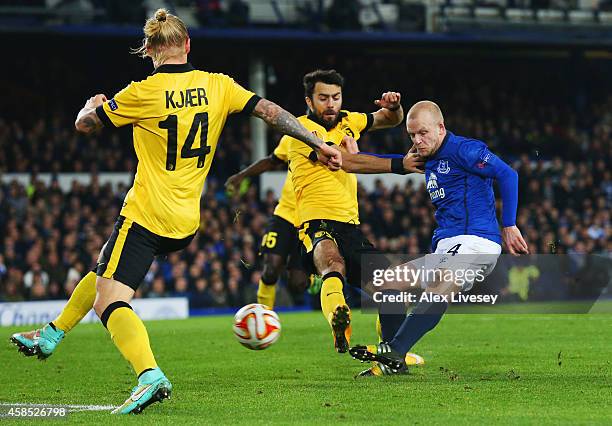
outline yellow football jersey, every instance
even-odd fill
[[[190,63],[161,65],[150,77],[138,82],[133,82],[95,110],[106,126],[120,127],[129,124],[133,124],[133,141],[138,162],[134,183],[125,198],[121,214],[160,236],[175,238],[183,238],[196,232],[199,225],[200,201],[204,183],[217,147],[218,139],[229,114],[252,110],[259,99],[254,93],[243,88],[228,76],[196,70]]]
[[[300,225],[309,220],[326,219],[347,223],[359,224],[357,193],[357,180],[355,174],[348,173],[343,170],[333,172],[321,163],[312,161],[309,157],[312,151],[310,147],[293,138],[289,138],[289,157],[292,180],[297,202],[297,211],[298,221]],[[341,143],[344,136],[348,135],[358,140],[362,133],[367,132],[373,121],[373,115],[369,114],[341,111],[341,119],[336,126],[328,131],[322,126],[305,116],[301,116],[297,119],[310,131],[314,133],[325,142],[331,142],[337,145]]]
[[[297,227],[299,225],[296,213],[296,199],[292,181],[291,170],[288,170],[282,190],[281,196],[277,205],[274,211],[275,215],[279,216],[293,224]],[[287,136],[283,136],[272,154],[284,162],[289,162],[288,156],[289,144],[291,138]]]

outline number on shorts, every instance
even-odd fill
[[[462,244],[458,244],[449,249],[447,253],[451,253],[452,255],[453,256],[459,253],[458,252],[458,251],[461,245]]]
[[[260,245],[270,248],[274,248],[276,244],[277,240],[277,237],[278,233],[276,232],[267,232],[263,237],[262,244]]]

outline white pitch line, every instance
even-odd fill
[[[61,405],[55,404],[33,403],[14,403],[0,402],[0,406],[28,407],[67,408],[70,412],[89,411],[106,411],[115,409],[118,406],[108,405],[79,405],[71,404]]]

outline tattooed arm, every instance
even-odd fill
[[[78,113],[75,123],[76,130],[82,133],[89,134],[93,133],[101,129],[104,125],[96,113],[96,108],[108,100],[104,94],[98,94],[88,100],[83,108]]]
[[[280,133],[288,135],[305,143],[311,147],[319,153],[319,160],[328,166],[331,170],[338,170],[341,166],[342,157],[340,151],[327,145],[312,133],[307,130],[293,115],[274,103],[265,99],[260,99],[255,108],[252,114],[265,121],[269,125]]]

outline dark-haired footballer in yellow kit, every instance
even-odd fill
[[[357,193],[357,179],[354,173],[385,173],[394,170],[391,161],[364,155],[343,154],[343,170],[332,173],[317,165],[315,153],[307,147],[302,147],[294,138],[289,138],[289,157],[292,180],[297,202],[297,214],[300,227],[299,235],[306,253],[307,262],[324,278],[321,293],[321,305],[324,316],[331,327],[337,353],[347,352],[352,331],[350,313],[343,294],[343,287],[345,283],[355,286],[361,285],[362,265],[365,277],[372,276],[371,269],[385,268],[390,265],[380,256],[376,257],[378,264],[362,261],[362,255],[378,253],[376,249],[360,230]],[[305,99],[309,109],[308,115],[297,118],[306,128],[328,143],[338,147],[350,148],[353,153],[357,151],[356,142],[363,134],[369,131],[397,126],[403,118],[399,92],[386,92],[374,103],[382,108],[375,112],[367,114],[342,110],[342,90],[344,79],[334,70],[318,70],[304,76]],[[382,339],[393,334],[403,321],[404,316],[400,314],[386,314],[381,310],[379,335]],[[354,146],[346,146],[347,137]]]
[[[293,185],[299,205],[297,212],[299,225],[313,220],[324,219],[359,225],[357,194],[357,180],[356,175],[342,170],[335,172],[333,176],[322,172],[312,160],[312,150],[305,145],[304,149],[290,139],[289,147]],[[340,146],[344,137],[348,135],[356,140],[371,127],[374,115],[341,110],[339,114],[339,122],[334,128],[327,130],[320,124],[312,120],[307,116],[298,117],[299,121],[309,130],[327,142]],[[307,227],[302,229],[304,245],[309,252],[312,250],[312,242],[306,233]]]
[[[343,294],[343,288],[346,281],[359,286],[361,273],[360,256],[367,250],[375,251],[374,247],[361,232],[358,227],[359,221],[356,175],[342,170],[335,172],[333,176],[316,167],[315,157],[309,148],[303,149],[290,138],[289,149],[289,156],[292,180],[297,203],[297,216],[300,226],[299,237],[303,244],[304,250],[315,272],[323,276],[323,284],[321,290],[321,307],[324,316],[331,326],[336,350],[340,353],[347,352],[352,331],[350,324],[350,313]],[[372,126],[372,115],[345,111],[339,111],[338,124],[329,130],[313,119],[313,115],[297,117],[299,121],[309,130],[327,142],[339,146],[347,134],[356,140]],[[315,257],[315,247],[327,244],[325,240],[332,243],[322,250],[320,246]],[[328,267],[335,262],[336,268]]]

